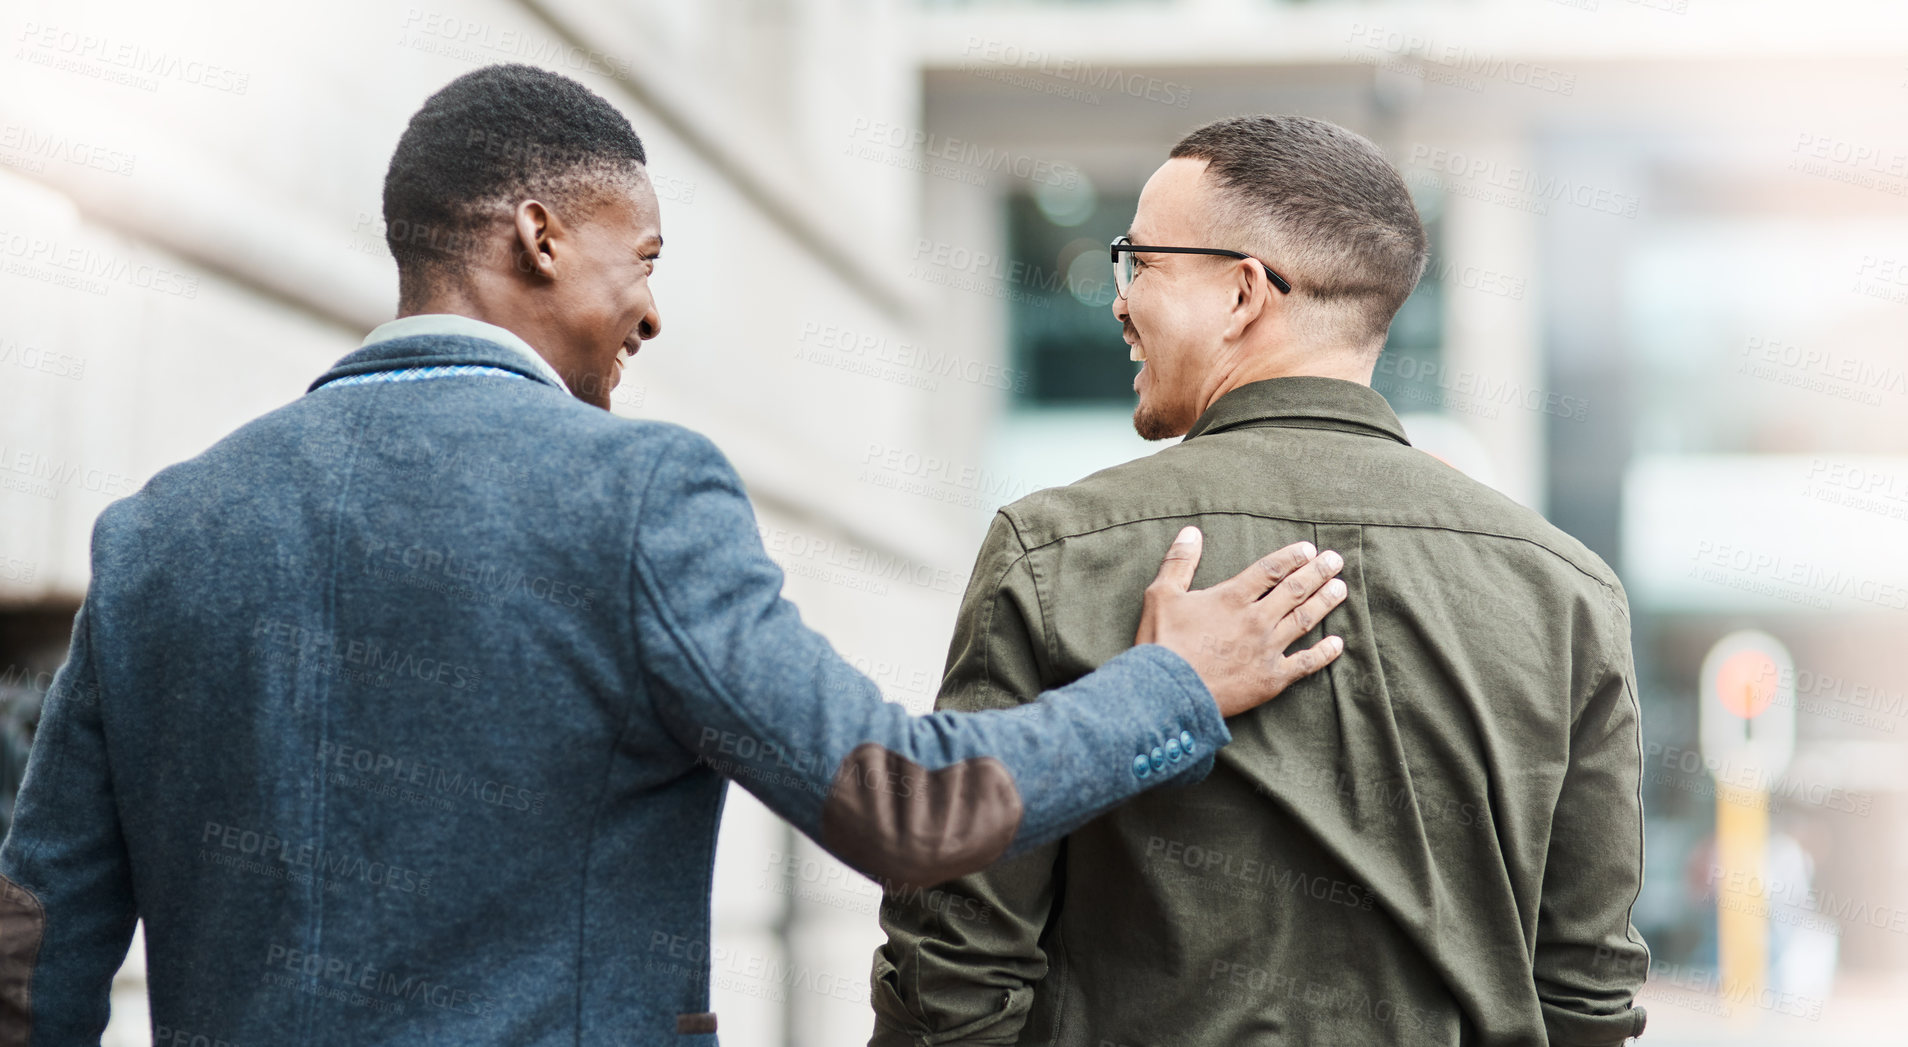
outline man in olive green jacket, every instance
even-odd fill
[[[1144,188],[1130,235],[1114,242],[1118,318],[1140,369],[1135,427],[1150,440],[1185,434],[1179,446],[1012,504],[995,517],[964,598],[938,705],[961,710],[1012,707],[1090,671],[1128,646],[1153,550],[1188,522],[1204,528],[1213,550],[1253,550],[1307,540],[1342,553],[1349,597],[1320,627],[1345,637],[1345,652],[1331,668],[1232,724],[1235,741],[1198,785],[1151,792],[1047,847],[931,892],[889,892],[880,915],[890,940],[874,956],[875,1043],[1141,1047],[1294,1044],[1604,1045],[1641,1033],[1645,1012],[1631,1005],[1649,957],[1629,918],[1642,878],[1641,750],[1626,596],[1601,559],[1530,511],[1410,445],[1394,413],[1368,383],[1391,319],[1424,268],[1425,236],[1402,180],[1368,141],[1323,121],[1280,117],[1224,120],[1188,135]],[[1163,747],[1133,766],[1142,777],[1184,757]],[[1240,566],[1213,555],[1199,572],[1217,580]]]

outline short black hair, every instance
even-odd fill
[[[412,302],[438,277],[463,272],[469,261],[469,250],[484,224],[528,197],[586,209],[603,190],[641,176],[646,157],[643,144],[624,115],[589,88],[567,77],[521,63],[486,66],[457,78],[429,97],[410,121],[395,150],[383,186],[383,206],[387,243],[399,267],[401,298]]]
[[[1221,200],[1214,223],[1251,241],[1243,250],[1271,252],[1263,259],[1291,281],[1297,296],[1318,307],[1319,320],[1340,335],[1364,343],[1381,342],[1392,318],[1419,281],[1428,256],[1427,237],[1405,182],[1372,141],[1328,121],[1291,114],[1224,118],[1192,131],[1172,149],[1171,156],[1206,160],[1208,174],[1216,178]]]

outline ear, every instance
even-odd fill
[[[1229,317],[1224,336],[1230,340],[1237,340],[1260,319],[1270,317],[1276,313],[1279,304],[1274,301],[1277,293],[1259,262],[1249,259],[1239,259],[1231,266],[1228,273]]]
[[[560,247],[567,248],[567,232],[554,213],[539,201],[531,199],[520,202],[512,216],[516,239],[515,250],[518,270],[527,275],[533,273],[553,280],[557,274],[557,257]]]

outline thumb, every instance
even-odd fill
[[[1169,587],[1176,592],[1184,592],[1190,588],[1202,552],[1203,538],[1201,531],[1195,526],[1187,526],[1181,530],[1168,550],[1155,580],[1155,584]]]

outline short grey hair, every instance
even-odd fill
[[[1370,140],[1330,122],[1293,115],[1232,117],[1207,124],[1184,136],[1169,155],[1208,161],[1207,174],[1216,180],[1217,201],[1210,234],[1227,241],[1208,245],[1247,251],[1273,267],[1291,283],[1296,322],[1316,338],[1381,348],[1392,318],[1420,280],[1428,255],[1427,235],[1403,179]]]

